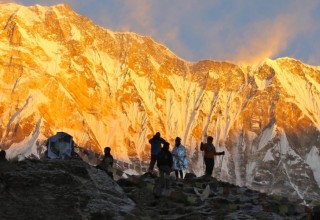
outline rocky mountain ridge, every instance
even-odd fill
[[[169,189],[160,190],[158,177],[150,175],[132,175],[125,179],[121,178],[115,182],[103,171],[89,165],[77,157],[63,160],[28,160],[18,162],[0,163],[0,219],[7,219],[144,219],[210,219],[214,218],[221,219],[314,219],[319,215],[319,204],[314,203],[306,205],[302,200],[290,201],[284,197],[268,195],[242,187],[238,187],[227,183],[220,182],[213,178],[197,177],[189,173],[184,180],[176,181],[172,179]],[[121,173],[121,169],[114,173]]]
[[[135,214],[139,211],[134,202],[124,194],[123,189],[101,170],[99,170],[87,164],[80,159],[73,159],[71,160],[26,160],[19,162],[5,163],[0,163],[0,199],[1,203],[0,208],[1,212],[0,219],[99,219],[129,219],[135,217]],[[143,216],[142,211],[139,215]]]
[[[226,150],[226,157],[216,159],[216,167],[214,175],[219,179],[242,186],[246,186],[269,193],[279,193],[302,199],[320,199],[320,169],[319,143],[320,113],[320,69],[290,58],[268,59],[258,64],[250,66],[241,66],[226,62],[204,60],[194,63],[180,59],[164,46],[155,42],[150,38],[131,33],[117,33],[95,25],[87,18],[76,13],[69,7],[62,4],[50,7],[45,7],[38,5],[27,7],[10,3],[1,3],[0,12],[0,148],[5,149],[9,158],[41,154],[45,140],[59,131],[67,132],[72,135],[79,146],[100,153],[105,146],[111,146],[115,158],[134,164],[144,165],[148,162],[150,147],[148,140],[157,130],[172,144],[175,137],[179,135],[187,149],[190,162],[189,170],[201,176],[203,168],[202,154],[199,150],[199,144],[208,135],[212,135],[218,151]]]

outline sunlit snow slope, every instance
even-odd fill
[[[319,142],[320,114],[320,69],[290,58],[270,59],[252,66],[240,66],[229,63],[206,60],[193,63],[180,59],[164,46],[155,42],[150,38],[131,33],[117,33],[95,25],[88,18],[79,15],[66,5],[43,7],[39,5],[28,7],[7,3],[0,3],[0,147],[6,150],[9,158],[20,156],[39,155],[42,142],[59,131],[67,132],[72,135],[79,146],[99,152],[106,146],[111,146],[114,157],[132,164],[146,164],[149,159],[150,146],[148,140],[155,132],[160,131],[163,137],[173,145],[175,136],[181,136],[183,144],[187,147],[190,161],[190,170],[199,175],[203,175],[203,165],[202,154],[199,150],[199,144],[208,135],[212,135],[218,151],[226,151],[226,156],[216,158],[215,176],[226,181],[259,189],[271,193],[282,193],[290,196],[304,198],[319,198],[320,190]]]

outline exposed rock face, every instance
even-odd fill
[[[121,187],[115,182],[109,178],[107,174],[103,171],[90,166],[80,159],[74,159],[70,160],[63,160],[33,161],[27,160],[20,162],[0,164],[0,218],[3,219],[127,219],[136,215],[138,211],[134,202],[125,195]]]
[[[317,219],[319,215],[320,202],[316,201],[311,202],[308,206],[302,203],[301,200],[289,201],[288,198],[275,195],[270,196],[266,194],[243,187],[238,187],[234,185],[218,181],[214,178],[209,178],[205,176],[199,177],[193,177],[190,175],[184,179],[179,181],[171,180],[171,187],[168,189],[160,189],[159,178],[151,178],[146,175],[141,176],[131,176],[127,179],[122,179],[118,180],[118,184],[123,187],[126,194],[136,202],[137,206],[143,207],[143,210],[153,219],[181,219],[185,220],[202,219]]]
[[[180,59],[166,48],[149,38],[130,33],[116,33],[95,25],[87,18],[77,14],[65,5],[46,7],[38,6],[26,7],[14,4],[0,4],[0,87],[1,91],[0,108],[0,128],[1,148],[7,150],[7,155],[11,158],[21,155],[39,154],[42,150],[41,143],[57,131],[65,131],[72,135],[79,146],[99,152],[106,146],[111,146],[114,158],[137,164],[148,162],[150,147],[147,141],[156,131],[160,131],[163,137],[172,143],[176,136],[180,136],[187,149],[190,160],[190,170],[202,175],[203,160],[199,148],[200,141],[207,135],[213,135],[217,151],[226,150],[225,158],[217,158],[215,176],[223,180],[272,193],[283,193],[289,196],[301,198],[319,198],[320,172],[319,140],[320,116],[320,71],[318,67],[309,66],[290,58],[267,60],[259,64],[250,66],[240,66],[229,63],[206,60],[192,63]]]
[[[298,219],[314,217],[319,215],[314,203],[307,205],[301,200],[290,201],[284,197],[268,195],[242,187],[218,181],[211,177],[196,177],[190,174],[183,180],[175,181],[172,176],[169,189],[160,189],[159,178],[145,174],[141,175],[131,176],[127,179],[120,178],[117,182],[111,180],[106,173],[87,164],[80,159],[73,158],[64,160],[26,160],[19,162],[0,163],[0,219],[101,219],[177,219],[236,219],[240,218],[251,219]]]

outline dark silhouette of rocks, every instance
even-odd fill
[[[32,160],[28,159],[20,162],[8,162],[0,164],[0,219],[123,219],[220,219],[317,219],[319,215],[319,204],[315,201],[308,201],[309,205],[306,205],[305,201],[290,201],[286,198],[274,195],[269,195],[241,187],[219,181],[211,177],[197,177],[192,174],[187,174],[184,180],[175,181],[172,179],[170,189],[160,189],[158,176],[147,174],[136,176],[129,175],[126,179],[117,177],[118,181],[113,181],[105,172],[87,164],[79,158],[73,158],[64,160]],[[117,170],[114,174],[121,174],[122,170]]]
[[[287,198],[275,195],[269,195],[243,187],[239,187],[225,182],[221,182],[214,178],[205,176],[197,177],[190,175],[183,180],[177,181],[172,181],[172,187],[168,190],[159,188],[158,178],[146,174],[141,176],[131,176],[127,179],[119,179],[118,183],[125,191],[128,196],[134,200],[137,205],[143,207],[147,215],[154,219],[250,219],[318,219],[319,215],[319,206],[316,207],[306,206],[302,200],[290,201]],[[209,195],[201,197],[206,189],[210,189]],[[319,202],[313,201],[313,205],[319,205]],[[199,191],[198,196],[195,190]]]
[[[125,219],[135,216],[136,206],[132,200],[127,197],[117,183],[110,179],[106,173],[87,164],[80,159],[60,160],[46,160],[42,161],[36,160],[26,160],[19,162],[8,163],[0,167],[0,219],[102,219]]]

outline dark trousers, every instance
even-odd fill
[[[149,170],[147,171],[152,172],[153,171],[155,163],[156,163],[157,159],[157,155],[151,155],[151,159],[149,167]]]
[[[160,174],[160,184],[161,188],[164,188],[169,189],[170,185],[170,176],[171,168],[169,166],[165,165],[164,166],[160,166],[159,168]]]
[[[205,173],[207,175],[211,176],[213,171],[214,165],[214,159],[208,158],[204,158],[205,166],[206,166]]]
[[[177,171],[179,170],[175,170],[175,175],[178,180],[178,171],[180,175],[181,180],[182,178],[183,180],[183,171],[181,170]]]

